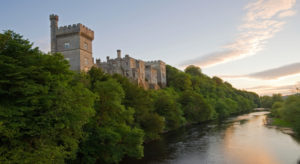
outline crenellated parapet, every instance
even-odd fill
[[[147,64],[165,64],[163,61],[159,60],[152,60],[154,61],[150,61],[144,62]]]
[[[84,36],[92,40],[94,39],[94,31],[90,29],[82,24],[78,23],[78,24],[69,25],[67,26],[63,26],[59,27],[56,33],[57,36],[73,34],[75,33],[79,33],[79,34]]]
[[[53,20],[58,21],[58,15],[52,14],[49,16],[50,20]]]

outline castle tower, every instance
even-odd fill
[[[75,24],[62,27],[58,27],[58,15],[50,15],[51,31],[51,52],[53,53],[58,52],[62,53],[66,60],[68,60],[70,64],[70,69],[76,71],[88,71],[94,64],[92,54],[92,42],[94,38],[94,32],[88,28],[81,24]]]

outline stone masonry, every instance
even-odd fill
[[[115,73],[119,74],[128,78],[132,81],[137,83],[140,86],[146,89],[150,88],[151,89],[157,89],[165,87],[167,82],[166,81],[166,68],[165,63],[159,60],[157,61],[145,62],[141,60],[138,60],[133,58],[128,55],[126,55],[122,59],[121,54],[121,50],[117,50],[117,58],[111,60],[109,56],[107,56],[107,61],[102,63],[100,59],[96,59],[96,66],[102,68],[103,71],[110,74],[115,74]]]
[[[95,66],[101,68],[105,72],[111,74],[119,74],[128,78],[133,82],[146,89],[157,89],[165,87],[167,83],[166,78],[166,68],[165,63],[159,60],[157,61],[144,62],[144,61],[135,59],[126,54],[122,59],[121,54],[121,50],[117,50],[117,58],[111,60],[107,55],[107,61],[102,63],[100,59],[96,59],[96,64],[94,64],[92,53],[92,42],[94,38],[94,32],[88,28],[81,24],[76,24],[60,27],[58,27],[58,16],[53,14],[50,17],[51,41],[51,53],[55,53],[58,52],[62,53],[66,60],[68,60],[70,64],[70,69],[76,71],[88,71],[91,67]]]
[[[81,24],[75,24],[67,26],[60,27],[58,28],[58,15],[50,15],[51,41],[51,53],[59,52],[62,53],[66,60],[68,60],[70,64],[70,69],[76,71],[88,71],[94,64],[92,54],[92,42],[94,38],[94,32]]]

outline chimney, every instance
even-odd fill
[[[121,50],[119,48],[117,51],[117,58],[120,59],[121,59]]]
[[[108,63],[109,60],[109,56],[106,57]]]
[[[96,59],[96,64],[99,65],[101,61],[100,59]]]

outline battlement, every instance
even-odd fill
[[[81,35],[83,35],[88,38],[92,40],[94,39],[94,31],[83,25],[79,23],[77,24],[70,25],[66,26],[63,26],[59,27],[56,33],[57,36],[78,33]]]
[[[159,60],[153,60],[155,61],[150,61],[144,62],[147,64],[165,64],[163,61]]]
[[[58,15],[52,14],[51,14],[49,18],[51,19],[49,20],[54,20],[58,21]]]

